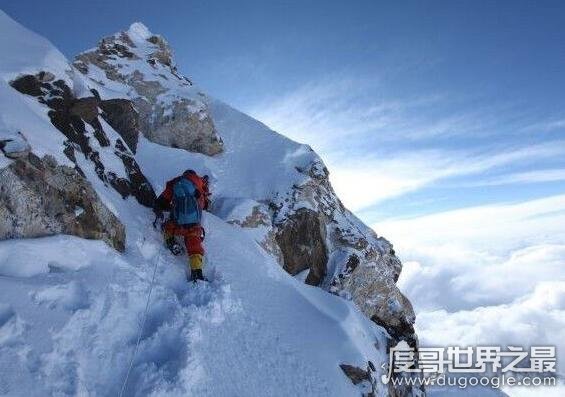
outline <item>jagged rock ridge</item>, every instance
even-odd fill
[[[78,55],[73,65],[90,80],[100,86],[107,94],[118,88],[121,92],[125,92],[134,103],[140,115],[139,125],[142,132],[149,140],[163,145],[180,148],[209,155],[214,155],[223,152],[223,142],[218,134],[205,102],[201,99],[202,95],[195,89],[189,79],[179,74],[173,60],[172,51],[167,42],[160,36],[151,34],[143,24],[135,23],[128,30],[102,39],[96,48]]]
[[[77,152],[93,163],[96,173],[101,180],[109,184],[125,198],[132,195],[143,205],[152,207],[155,198],[155,194],[151,185],[146,179],[135,160],[132,153],[120,138],[111,143],[99,119],[99,106],[106,110],[102,117],[106,116],[107,121],[115,126],[117,131],[122,134],[122,138],[131,144],[134,148],[137,140],[135,128],[137,121],[136,113],[131,104],[122,107],[120,101],[101,101],[97,96],[78,98],[74,96],[71,89],[64,80],[58,79],[50,73],[41,72],[36,75],[24,75],[11,82],[11,86],[23,94],[32,96],[50,109],[48,115],[53,125],[67,137],[63,153],[75,164],[75,169],[84,176],[83,172],[77,160]],[[101,156],[102,148],[113,148],[113,153],[121,160],[126,171],[126,176],[121,177],[111,170],[107,170]],[[130,123],[122,123],[125,119],[130,119]],[[101,150],[96,150],[93,146],[98,146]]]
[[[12,150],[20,138],[0,139],[5,157],[19,158],[0,170],[31,197],[36,206],[23,212],[9,210],[11,197],[3,196],[0,204],[4,203],[11,220],[2,238],[29,237],[60,233],[75,234],[82,237],[102,239],[121,251],[125,246],[125,228],[91,187],[90,168],[106,187],[115,190],[125,199],[132,195],[142,205],[151,206],[155,195],[149,180],[153,180],[151,166],[146,157],[148,144],[143,138],[159,144],[216,157],[183,157],[178,166],[189,166],[212,175],[215,196],[214,213],[252,235],[292,275],[304,274],[305,281],[354,302],[370,319],[388,331],[392,343],[402,340],[417,346],[412,306],[395,285],[402,268],[390,243],[367,227],[345,208],[331,187],[326,166],[312,150],[282,137],[203,94],[176,70],[170,48],[164,39],[151,33],[139,23],[127,30],[102,40],[97,48],[79,55],[73,64],[75,68],[58,74],[46,70],[20,75],[10,80],[12,87],[24,95],[34,97],[43,107],[51,122],[65,138],[61,151],[74,168],[59,165],[48,157],[40,158],[32,153],[37,149],[33,144],[21,150]],[[234,180],[243,184],[236,174],[246,175],[252,171],[268,177],[249,182],[242,194],[225,187]],[[40,193],[44,183],[52,179],[77,186],[64,194],[57,182],[44,198]],[[257,157],[267,149],[272,162],[270,167],[258,170],[254,158],[246,159],[245,152]],[[248,129],[256,129],[267,146],[243,145]],[[14,227],[30,221],[25,216],[41,214],[37,230],[27,231]],[[236,118],[244,134],[232,133],[225,115]],[[232,152],[214,156],[224,151],[224,145]],[[284,181],[271,185],[271,179]],[[174,157],[176,153],[167,151],[167,155]],[[399,394],[411,394],[410,389]]]

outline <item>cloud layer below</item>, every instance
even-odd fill
[[[505,345],[514,344],[527,346],[538,343],[558,344],[561,360],[565,359],[565,282],[563,275],[565,258],[565,194],[513,204],[503,204],[474,207],[403,220],[391,220],[374,225],[374,229],[396,242],[395,247],[405,262],[399,285],[414,304],[418,314],[417,327],[423,343],[433,345],[455,344],[459,345],[496,343]]]

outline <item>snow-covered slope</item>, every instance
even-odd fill
[[[341,373],[338,364],[345,362],[363,366],[369,359],[379,363],[385,358],[374,348],[373,343],[386,344],[383,331],[362,316],[352,304],[292,279],[247,236],[212,215],[206,215],[208,260],[207,273],[212,281],[209,285],[188,285],[184,273],[185,261],[171,256],[161,249],[159,234],[151,228],[148,211],[127,209],[127,204],[117,197],[120,211],[130,220],[127,253],[120,256],[102,243],[61,236],[32,240],[14,240],[0,243],[1,283],[0,350],[0,391],[9,395],[43,396],[48,395],[117,395],[122,385],[138,334],[155,264],[157,268],[150,307],[126,395],[268,395],[277,396],[300,395],[354,395],[359,392]]]
[[[259,122],[219,101],[209,97],[189,80],[178,73],[171,49],[165,39],[148,31],[141,23],[135,23],[126,31],[104,38],[96,47],[77,56],[74,65],[85,77],[90,88],[102,98],[129,97],[135,104],[141,119],[140,128],[145,138],[153,142],[188,149],[192,154],[145,145],[142,137],[136,159],[144,165],[143,170],[156,187],[163,183],[158,172],[154,178],[154,150],[160,150],[160,157],[168,160],[156,166],[172,176],[188,166],[212,175],[215,201],[213,212],[229,222],[241,225],[255,236],[256,240],[276,257],[281,265],[292,275],[300,274],[309,284],[316,285],[355,302],[367,316],[386,328],[396,340],[404,339],[413,345],[418,345],[413,327],[414,315],[410,302],[403,296],[395,285],[402,267],[390,243],[373,232],[344,207],[330,185],[327,170],[321,159],[307,146],[296,143],[278,134]],[[185,137],[197,137],[198,145],[179,139],[179,134]],[[201,136],[213,131],[209,144],[202,144]],[[222,142],[221,148],[214,146],[214,142]],[[152,147],[148,153],[144,147]]]
[[[370,378],[379,380],[389,343],[402,339],[415,342],[411,307],[394,286],[400,267],[390,244],[375,235],[342,206],[330,187],[324,165],[313,151],[269,130],[257,121],[205,95],[187,79],[178,74],[167,43],[138,23],[78,57],[73,68],[49,42],[26,30],[0,11],[0,52],[9,56],[0,59],[0,176],[0,213],[22,223],[14,204],[39,222],[31,232],[0,221],[0,290],[0,394],[36,396],[55,395],[118,395],[133,358],[131,374],[124,395],[189,395],[350,396],[370,391]],[[210,175],[215,200],[212,213],[205,213],[206,272],[211,284],[188,285],[185,280],[186,259],[171,256],[162,246],[162,237],[152,226],[153,189],[160,190],[166,181],[188,167]],[[88,200],[97,203],[93,209],[65,194],[59,175],[93,186]],[[370,359],[378,371],[355,387],[338,365],[349,364],[365,369]],[[318,273],[314,288],[289,275],[301,271]],[[318,235],[299,247],[291,237],[297,233]],[[388,387],[376,382],[376,395],[388,395]],[[94,238],[102,239],[123,252],[118,252]],[[305,267],[297,267],[295,260],[305,260]],[[29,201],[45,204],[30,208]]]

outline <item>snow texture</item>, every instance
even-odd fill
[[[0,9],[0,53],[2,57],[0,64],[0,76],[5,80],[10,80],[15,78],[21,74],[34,74],[40,71],[50,72],[64,78],[66,70],[71,70],[68,62],[63,54],[58,50],[46,39],[25,28],[14,21]]]
[[[137,355],[133,359],[133,369],[125,390],[127,396],[175,396],[186,395],[209,396],[352,396],[360,393],[339,368],[341,362],[365,368],[368,359],[374,362],[380,378],[380,363],[385,362],[386,332],[363,316],[353,303],[304,284],[287,274],[248,232],[206,212],[203,223],[207,231],[205,272],[211,283],[186,283],[186,259],[172,256],[163,247],[161,234],[152,227],[152,212],[131,198],[125,200],[97,177],[92,163],[78,157],[77,162],[103,201],[127,227],[126,253],[120,254],[103,243],[61,235],[41,239],[0,241],[0,395],[21,396],[103,396],[119,394],[132,355],[151,287],[151,300]],[[180,170],[191,168],[211,176],[215,196],[260,200],[304,177],[293,168],[297,164],[309,164],[315,153],[267,129],[264,125],[215,100],[210,104],[228,151],[214,158],[162,146],[140,138],[137,159],[157,190]],[[0,115],[7,130],[23,132],[37,156],[52,155],[61,165],[70,163],[62,153],[64,137],[50,124],[46,107],[12,89],[7,82],[21,74],[48,70],[66,81],[79,96],[90,85],[69,68],[64,56],[44,39],[28,31],[0,12]],[[138,22],[129,29],[135,41],[145,39],[150,32]],[[123,167],[102,151],[106,163],[119,175]],[[387,395],[387,390],[381,385],[376,395]],[[156,281],[150,283],[156,265]]]

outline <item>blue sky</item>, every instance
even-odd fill
[[[535,199],[565,192],[565,29],[565,4],[560,1],[435,1],[391,2],[370,1],[342,2],[312,1],[135,1],[95,1],[89,3],[65,0],[53,2],[0,0],[0,6],[18,21],[48,38],[69,57],[95,44],[103,36],[126,28],[132,21],[142,21],[153,31],[164,35],[173,46],[180,69],[211,94],[259,118],[274,129],[316,148],[330,167],[334,185],[346,204],[370,224],[387,218],[412,217],[461,207]]]
[[[418,310],[418,331],[424,344],[499,342],[536,343],[565,341],[565,285],[563,272],[565,260],[565,2],[561,1],[279,1],[52,1],[0,0],[0,7],[19,22],[49,39],[70,58],[93,45],[103,36],[125,29],[136,20],[168,39],[175,51],[180,70],[211,94],[256,117],[274,129],[315,148],[329,165],[333,186],[348,207],[393,242],[405,266],[399,283]]]
[[[0,6],[19,22],[45,36],[69,57],[95,44],[100,37],[125,28],[138,19],[171,41],[180,69],[210,93],[255,116],[282,133],[313,146],[322,154],[334,175],[334,184],[345,200],[366,222],[375,222],[385,217],[406,217],[471,205],[537,198],[565,191],[565,96],[562,91],[565,86],[565,3],[558,1],[429,1],[395,2],[364,1],[348,2],[307,1],[135,1],[96,1],[88,3],[73,1],[41,2],[0,0]],[[368,191],[348,182],[354,174],[361,174],[374,187]],[[523,152],[529,147],[538,148],[538,154]],[[490,163],[496,155],[509,157]]]

